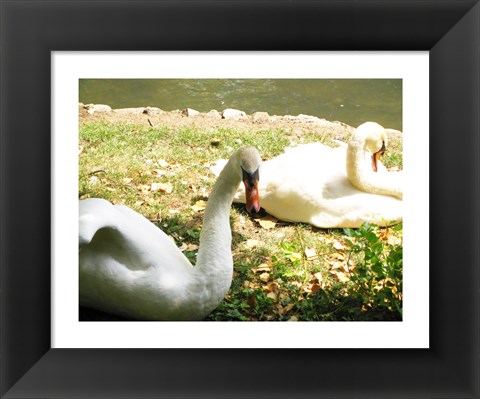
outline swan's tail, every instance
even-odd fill
[[[90,198],[79,201],[79,248],[91,242],[92,239],[98,230],[106,226],[110,225],[112,221],[116,220],[113,214],[114,206],[109,202],[103,199],[97,198]]]

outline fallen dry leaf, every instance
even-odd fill
[[[286,292],[280,292],[279,295],[279,299],[281,300],[285,300],[290,299],[290,295]]]
[[[269,292],[268,294],[267,292],[267,297],[275,301],[277,300],[277,294],[274,292]]]
[[[343,262],[337,261],[336,261],[327,260],[327,263],[332,267],[330,268],[335,269],[342,268]]]
[[[265,272],[261,274],[260,273],[259,279],[264,282],[268,282],[270,278],[270,273],[266,272]]]
[[[331,270],[330,273],[336,277],[340,282],[344,283],[349,281],[349,279],[345,273],[341,271],[333,270]]]
[[[167,174],[164,170],[160,169],[153,169],[151,174],[157,177],[165,176]]]
[[[345,259],[344,255],[343,255],[339,253],[331,253],[333,254],[329,254],[328,256],[335,259],[342,261]]]
[[[322,288],[321,285],[317,284],[312,284],[312,286],[310,288],[312,293],[314,293],[318,291]]]
[[[259,288],[259,285],[256,283],[246,280],[245,280],[243,284],[244,287],[247,288],[255,289]]]
[[[310,248],[306,248],[305,251],[305,255],[308,261],[309,260],[313,260],[318,258],[318,256],[315,250],[316,249]]]
[[[333,248],[339,251],[344,250],[347,248],[347,247],[340,242],[336,240],[335,240],[333,244]]]
[[[160,159],[156,161],[158,162],[157,163],[160,167],[165,168],[169,167],[170,164],[166,161],[164,159]]]
[[[267,229],[271,229],[275,227],[277,222],[279,220],[270,215],[266,215],[266,216],[259,218],[254,219],[262,228]]]
[[[252,239],[247,239],[247,240],[244,245],[247,249],[252,249],[260,245],[260,241]]]
[[[318,291],[322,288],[320,284],[315,283],[313,284],[308,284],[308,285],[304,287],[304,292],[309,293],[314,293]]]
[[[295,281],[290,281],[290,284],[296,286],[297,288],[301,288],[302,284],[301,282],[297,281],[293,280]]]
[[[268,292],[272,292],[277,293],[279,290],[279,284],[276,282],[270,282],[264,286],[264,291]]]
[[[260,273],[266,272],[270,273],[271,267],[266,263],[262,263],[256,268],[251,270],[255,273],[260,272],[262,272]]]
[[[289,304],[284,307],[283,308],[280,304],[277,306],[278,312],[279,310],[279,315],[283,316],[284,315],[288,313],[294,308],[295,304],[293,303],[289,303]]]
[[[393,235],[389,235],[387,241],[388,244],[394,246],[401,245],[402,243],[402,239]]]
[[[265,314],[262,318],[262,320],[267,321],[273,321],[275,320],[275,316],[271,314]]]
[[[187,249],[185,250],[190,251],[197,251],[199,249],[199,245],[191,243],[188,243],[187,245]]]
[[[199,212],[204,210],[206,207],[206,202],[203,200],[199,200],[191,207],[195,212]]]
[[[198,250],[199,246],[195,244],[189,243],[187,246],[186,251],[193,251]]]
[[[150,188],[152,192],[159,191],[164,193],[169,194],[173,191],[173,186],[172,184],[167,182],[168,183],[152,183],[150,187]]]

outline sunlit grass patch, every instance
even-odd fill
[[[283,223],[257,215],[253,217],[246,213],[243,206],[233,205],[231,213],[232,235],[232,251],[234,262],[234,280],[225,299],[206,320],[322,321],[335,320],[402,320],[402,224],[384,229],[368,225],[356,230],[319,229],[306,224]],[[177,245],[194,265],[197,251],[204,207],[216,177],[208,170],[218,158],[229,158],[233,151],[244,145],[253,145],[259,149],[265,160],[281,154],[287,145],[318,141],[335,146],[335,138],[313,131],[299,135],[292,131],[269,129],[239,129],[136,125],[124,123],[90,122],[80,125],[79,156],[79,198],[100,197],[117,204],[125,204],[145,216],[173,238]],[[401,146],[392,145],[387,152],[384,163],[389,167],[402,169]]]

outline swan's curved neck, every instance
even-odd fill
[[[241,175],[235,171],[237,162],[230,160],[218,178],[210,194],[205,211],[200,240],[200,247],[197,256],[197,261],[194,270],[197,277],[196,282],[201,281],[205,286],[207,291],[213,296],[210,300],[217,303],[221,301],[230,287],[233,273],[233,261],[231,251],[231,243],[230,210],[233,198],[241,181]]]
[[[382,173],[373,171],[369,157],[371,156],[365,148],[365,136],[354,136],[349,143],[347,150],[346,163],[347,175],[352,185],[365,192],[382,195],[388,195],[402,198],[402,189],[399,174],[398,176],[393,172]]]

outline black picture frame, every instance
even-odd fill
[[[38,397],[65,398],[101,397],[302,398],[306,397],[371,398],[479,398],[479,216],[480,6],[478,0],[430,0],[248,1],[113,1],[0,1],[1,49],[0,181],[1,337],[1,398]],[[399,51],[430,51],[430,150],[430,184],[430,237],[425,240],[430,256],[430,349],[304,349],[246,349],[199,350],[174,349],[51,349],[50,305],[51,205],[51,54],[53,50],[74,51],[220,50]]]

